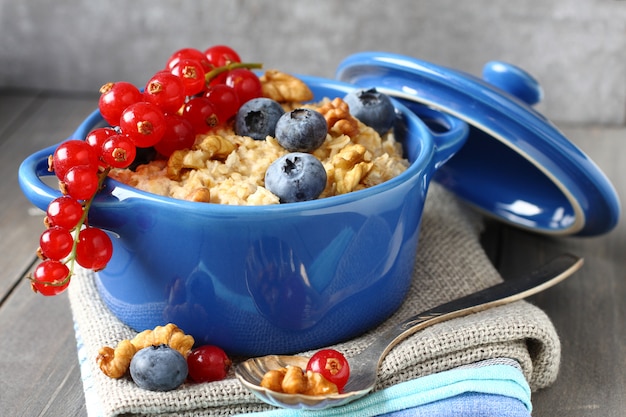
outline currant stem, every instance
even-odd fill
[[[233,62],[226,65],[219,67],[213,69],[205,74],[205,83],[209,84],[209,82],[220,74],[234,69],[244,68],[249,69],[261,69],[264,65],[261,63],[247,63]]]
[[[73,243],[71,251],[67,259],[64,264],[69,264],[69,268],[70,272],[66,278],[60,281],[50,282],[45,282],[45,285],[50,286],[63,286],[69,281],[74,274],[74,269],[76,261],[76,254],[80,231],[85,224],[88,218],[88,213],[94,199],[97,194],[97,191],[90,199],[85,202],[83,213],[75,228],[74,227],[75,234],[73,237]],[[101,190],[111,168],[109,167],[98,173],[98,191]],[[33,281],[42,282],[33,278],[30,279]]]

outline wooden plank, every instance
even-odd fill
[[[37,93],[33,92],[26,93],[21,91],[6,89],[0,89],[0,144],[8,136],[8,132],[17,127],[19,123],[15,122],[23,112],[30,106],[36,106],[38,102],[37,97]]]
[[[605,236],[590,238],[548,238],[506,227],[501,229],[499,263],[503,275],[509,274],[528,264],[537,264],[561,251],[569,251],[585,258],[585,267],[566,281],[530,299],[550,316],[561,338],[562,356],[560,373],[556,382],[550,387],[533,394],[534,417],[622,416],[626,406],[626,329],[624,325],[626,317],[626,260],[624,256],[626,232],[626,227],[622,221],[615,230]],[[620,162],[623,146],[624,129],[571,129],[565,133],[586,152],[603,170],[615,185],[624,208],[626,192],[626,167]]]
[[[0,264],[4,273],[0,276],[0,295],[9,291],[31,263],[38,244],[38,238],[43,230],[43,217],[26,199],[19,188],[17,179],[19,164],[28,156],[38,150],[61,141],[69,136],[80,122],[97,106],[97,96],[84,97],[66,96],[59,97],[43,95],[39,97],[32,96],[0,96],[0,108],[22,108],[21,114],[11,117],[11,126],[4,128],[5,133],[0,144],[0,178],[4,178],[0,185],[0,214]],[[36,97],[36,104],[24,105],[24,103]],[[12,102],[23,103],[13,106]]]
[[[0,375],[0,416],[75,416],[86,415],[85,403],[77,358],[76,345],[70,308],[66,295],[46,298],[33,294],[27,285],[19,285],[2,306],[0,312],[0,332],[3,336],[0,340]]]
[[[25,157],[38,150],[65,139],[97,104],[97,97],[57,96],[19,93],[0,96],[0,109],[7,109],[3,116],[2,140],[0,144],[0,175],[7,180],[0,183],[0,236],[0,261],[3,272],[0,283],[0,334],[11,336],[0,339],[0,369],[3,377],[0,383],[0,415],[31,416],[86,415],[85,404],[77,358],[71,313],[66,295],[46,299],[32,293],[27,282],[20,280],[33,261],[38,237],[43,230],[41,213],[33,208],[23,195],[17,183],[17,168]]]

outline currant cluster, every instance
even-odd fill
[[[196,134],[204,134],[217,127],[229,123],[244,102],[262,95],[261,81],[251,69],[260,67],[260,64],[242,63],[238,54],[228,46],[216,45],[203,52],[193,48],[186,48],[176,51],[167,61],[164,69],[154,74],[147,82],[143,92],[129,82],[115,82],[105,84],[100,91],[99,109],[104,119],[112,126],[119,126],[123,136],[128,137],[137,147],[152,147],[163,156],[168,157],[174,150],[188,148],[194,143]]]
[[[166,158],[176,150],[192,147],[197,135],[230,123],[242,104],[262,95],[261,81],[251,69],[260,68],[260,64],[242,62],[236,51],[226,45],[214,45],[203,52],[194,48],[180,49],[170,56],[164,68],[153,75],[142,90],[130,83],[122,81],[105,84],[100,90],[99,110],[103,118],[110,126],[95,129],[83,140],[69,140],[61,143],[49,160],[50,169],[57,176],[62,196],[49,203],[45,220],[46,230],[41,234],[38,255],[42,260],[30,277],[32,289],[44,295],[55,295],[64,291],[70,283],[75,263],[85,268],[97,271],[104,268],[112,257],[112,242],[105,232],[88,224],[88,212],[95,195],[100,189],[111,168],[128,168],[135,159],[138,148],[153,148]]]
[[[112,256],[112,243],[105,231],[86,225],[87,213],[94,196],[108,172],[104,162],[104,153],[98,151],[87,142],[82,140],[70,140],[61,144],[49,159],[49,165],[59,180],[59,187],[64,195],[51,201],[47,209],[45,220],[46,230],[40,235],[38,255],[43,261],[35,269],[30,280],[33,290],[44,295],[55,295],[64,291],[69,284],[75,262],[86,268],[97,270],[104,268]]]

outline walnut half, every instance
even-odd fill
[[[328,101],[321,105],[318,110],[326,119],[330,133],[335,136],[346,135],[353,138],[359,135],[359,122],[350,113],[348,104],[341,98],[337,97],[331,101]]]
[[[280,103],[309,101],[313,99],[313,94],[309,87],[301,80],[289,74],[276,70],[267,70],[259,79],[261,80],[263,95]]]

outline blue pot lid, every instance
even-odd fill
[[[372,87],[399,99],[409,106],[427,106],[459,118],[470,125],[470,133],[464,147],[435,173],[434,179],[480,210],[502,221],[531,231],[553,235],[593,236],[608,232],[617,224],[620,211],[619,199],[612,184],[594,162],[564,136],[550,121],[530,107],[542,99],[542,91],[538,83],[526,72],[510,64],[495,61],[485,64],[482,80],[466,73],[401,55],[379,52],[364,52],[348,56],[338,67],[335,78],[366,88]]]

